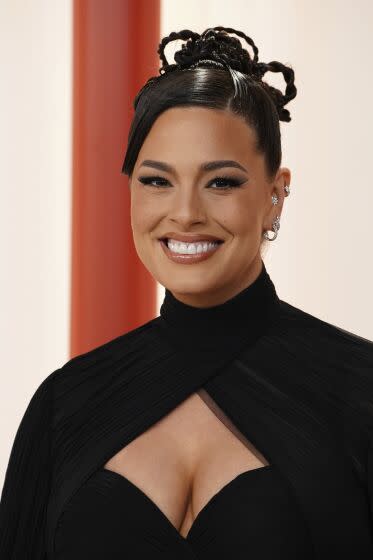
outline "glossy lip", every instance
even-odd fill
[[[212,248],[210,251],[202,253],[196,254],[180,254],[174,253],[168,248],[167,244],[164,240],[160,239],[159,242],[164,252],[169,259],[173,262],[181,264],[192,264],[200,262],[208,259],[224,244],[222,243],[218,244],[217,246]]]
[[[164,239],[174,239],[178,241],[188,243],[200,241],[218,241],[223,242],[223,240],[215,236],[207,234],[185,234],[174,232],[166,232],[165,234],[158,238],[159,240]]]

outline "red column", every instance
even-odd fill
[[[72,223],[71,328],[70,357],[83,353],[152,319],[156,313],[156,283],[138,258],[133,242],[130,220],[130,197],[127,177],[121,174],[129,127],[133,114],[133,97],[149,77],[158,74],[159,62],[157,50],[160,39],[160,0],[73,0],[73,96]]]

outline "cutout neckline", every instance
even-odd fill
[[[188,542],[196,526],[211,507],[213,503],[220,498],[238,482],[244,478],[252,476],[256,471],[273,470],[274,468],[274,464],[268,464],[241,472],[223,486],[214,494],[210,498],[197,514],[185,537],[182,535],[159,506],[139,487],[127,477],[113,470],[103,467],[99,470],[115,477],[122,482],[132,487],[142,499],[144,499],[164,520],[166,524],[170,527],[172,531],[176,532],[180,539],[186,542]]]

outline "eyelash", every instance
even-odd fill
[[[223,181],[230,184],[230,186],[220,187],[214,187],[215,190],[229,190],[240,187],[240,185],[243,183],[231,177],[224,176],[215,177],[212,181],[210,181],[209,185],[214,183],[217,181]],[[162,188],[162,185],[151,185],[152,182],[159,180],[168,183],[168,181],[162,177],[158,176],[152,177],[139,177],[138,180],[145,185],[152,186],[156,188]]]

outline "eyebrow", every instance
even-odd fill
[[[201,164],[200,169],[204,171],[210,171],[226,167],[234,167],[242,170],[246,172],[248,171],[245,168],[235,160],[214,160],[216,161],[211,161]],[[173,173],[175,172],[175,168],[168,164],[164,162],[153,160],[144,160],[141,164],[141,166],[150,167],[166,172]]]

